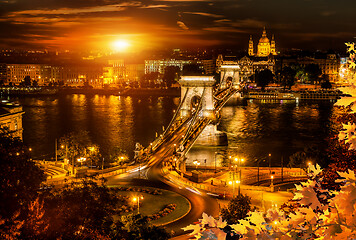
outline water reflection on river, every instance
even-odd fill
[[[92,141],[100,146],[102,152],[105,156],[111,148],[118,146],[127,151],[132,157],[135,143],[139,142],[146,146],[154,139],[156,132],[161,133],[163,125],[168,125],[179,102],[179,98],[165,97],[131,97],[88,95],[73,94],[64,96],[36,98],[29,97],[17,99],[23,106],[25,113],[23,120],[24,132],[24,141],[33,148],[34,158],[48,159],[54,156],[54,140],[72,131],[81,130],[89,131]],[[223,155],[227,156],[231,155],[244,157],[247,161],[247,165],[253,165],[254,160],[267,158],[268,152],[272,155],[271,160],[277,166],[282,156],[286,159],[295,152],[302,150],[306,146],[317,145],[323,147],[325,138],[329,135],[330,119],[333,112],[332,103],[328,102],[311,103],[281,102],[254,102],[238,101],[235,106],[225,106],[221,113],[222,117],[219,128],[228,134],[229,147],[193,147],[188,156],[188,164],[197,158],[203,166],[205,158],[208,165],[215,165],[215,151],[218,166]]]

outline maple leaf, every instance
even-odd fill
[[[205,213],[203,213],[202,216],[203,218],[199,220],[203,226],[208,225],[210,227],[216,227],[216,220],[211,216],[209,216]]]
[[[198,239],[200,238],[201,234],[201,232],[205,230],[205,228],[200,225],[202,224],[196,224],[194,225],[192,224],[190,225],[181,229],[185,230],[183,231],[188,231],[193,230],[193,232],[188,235],[193,235]],[[199,236],[199,238],[196,237]]]
[[[319,164],[314,165],[316,166],[312,165],[310,165],[310,174],[314,179],[320,172],[321,174],[322,170]]]
[[[222,218],[223,217],[219,216],[219,220],[216,221],[216,227],[219,228],[224,228],[227,224],[227,222],[222,220]]]
[[[339,182],[346,181],[355,183],[356,181],[356,179],[355,172],[350,170],[349,168],[347,172],[341,172],[337,171],[337,173],[338,173],[340,177],[345,178],[345,180],[343,180],[337,179],[336,182]]]
[[[356,98],[354,97],[342,97],[341,99],[337,100],[338,101],[334,104],[337,106],[343,106],[347,107],[348,106],[352,103],[356,101]]]
[[[274,221],[282,219],[284,219],[284,212],[279,210],[280,209],[276,209],[275,208],[271,209],[268,209],[267,212],[266,217],[273,222]]]
[[[356,69],[356,63],[354,61],[350,60],[349,63],[350,63],[349,67],[353,69]]]
[[[348,47],[347,52],[355,52],[355,43],[346,43],[344,44]]]
[[[241,219],[238,224],[233,224],[229,226],[237,233],[242,234],[246,234],[248,231],[245,225],[243,225],[243,222],[242,224]],[[248,224],[250,223],[247,220]]]

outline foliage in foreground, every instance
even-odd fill
[[[280,209],[273,208],[268,210],[265,216],[263,212],[255,211],[249,213],[247,218],[238,221],[238,223],[227,226],[226,222],[209,217],[205,214],[199,224],[187,226],[184,230],[193,230],[192,234],[198,239],[207,234],[206,228],[212,234],[210,229],[214,229],[214,235],[215,239],[225,239],[227,234],[238,234],[243,239],[279,239],[283,240],[302,239],[336,239],[341,240],[356,239],[356,179],[355,172],[350,171],[346,172],[337,172],[342,179],[336,180],[341,186],[339,191],[328,190],[321,187],[322,178],[320,174],[322,171],[318,165],[311,167],[310,179],[300,185],[296,185],[297,189],[293,201],[299,206],[292,212],[287,212]],[[228,227],[232,228],[231,232],[226,233],[222,230]]]
[[[44,173],[30,158],[28,148],[17,138],[12,138],[9,133],[0,129],[0,239],[118,239],[134,240],[143,239],[167,240],[170,236],[165,229],[153,226],[149,222],[147,217],[139,215],[129,215],[125,217],[113,217],[121,215],[123,206],[128,204],[126,199],[107,187],[90,180],[68,185],[61,188],[51,188],[47,186],[41,186],[44,179]]]

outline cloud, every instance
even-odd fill
[[[204,16],[216,18],[220,18],[224,17],[223,15],[219,15],[210,13],[200,12],[182,12],[186,14],[191,14]]]
[[[210,27],[202,29],[206,31],[218,32],[222,32],[237,33],[245,33],[246,31],[239,29],[231,27],[220,27],[216,26],[214,27]]]
[[[142,8],[147,8],[145,9],[154,8],[167,8],[171,7],[171,6],[160,4],[156,5],[150,5],[140,7]]]
[[[8,14],[7,17],[15,17],[21,15],[57,15],[78,14],[86,13],[105,12],[111,12],[122,11],[126,9],[128,7],[134,7],[141,6],[141,2],[133,2],[129,3],[125,3],[109,5],[99,6],[90,7],[78,8],[70,8],[48,9],[42,9],[28,10],[13,12]]]
[[[179,21],[177,21],[177,25],[184,30],[189,30],[189,28],[183,23],[185,22]]]

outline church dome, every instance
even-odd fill
[[[262,35],[262,36],[259,41],[259,43],[268,43],[269,45],[270,42],[268,38],[267,39],[266,29],[264,28]]]
[[[259,43],[270,43],[269,39],[265,36],[263,37],[261,37],[259,41]]]

